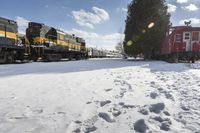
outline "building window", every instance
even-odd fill
[[[185,35],[184,38],[185,40],[189,40],[190,38],[190,33],[186,32],[188,33],[183,34]]]
[[[181,34],[176,34],[175,37],[175,42],[181,42]]]
[[[192,40],[195,41],[199,41],[199,32],[193,32]]]

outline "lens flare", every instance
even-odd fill
[[[144,29],[143,28],[142,33],[146,33],[146,30]]]
[[[154,21],[153,23],[152,21],[148,26],[149,29],[153,28],[155,25]]]
[[[127,42],[127,46],[131,46],[133,43],[131,40]]]

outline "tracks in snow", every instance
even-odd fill
[[[174,119],[179,122],[183,124],[183,127],[191,131],[192,132],[200,132],[200,109],[199,111],[200,105],[200,91],[197,89],[200,88],[200,83],[199,85],[200,78],[191,73],[187,72],[179,72],[168,73],[158,72],[156,73],[158,80],[164,81],[163,82],[163,83],[166,87],[168,91],[165,93],[168,93],[170,98],[176,101],[173,101],[177,104],[178,104],[179,108],[177,109],[177,113],[174,114]],[[163,91],[164,90],[160,90],[162,94]]]

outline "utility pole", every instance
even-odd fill
[[[192,25],[189,24],[191,24],[191,20],[189,21],[185,21],[185,24],[187,27]]]
[[[191,55],[190,59],[190,61],[191,59],[193,63],[194,61],[194,56],[192,50],[193,52],[192,38],[192,31],[191,20],[189,21],[185,21],[185,24],[188,28],[190,35],[189,46],[190,44],[190,57]]]
[[[185,21],[185,25],[188,27],[190,35],[190,43],[189,41],[190,48],[190,52],[192,52],[192,31],[191,20],[189,21]]]

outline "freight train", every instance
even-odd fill
[[[78,60],[79,59],[83,59],[87,58],[86,44],[84,39],[77,37],[78,36],[68,34],[64,32],[53,27],[51,27],[41,23],[29,22],[28,27],[26,31],[26,35],[20,39],[18,32],[18,27],[16,22],[15,21],[3,18],[0,17],[0,63],[12,63],[16,61],[16,60],[20,60],[22,61],[26,59],[31,60],[37,61],[39,59],[45,61],[56,61],[60,60],[64,58],[68,58],[69,60],[74,59]]]
[[[197,59],[200,59],[200,27],[182,26],[175,26],[177,27],[172,27],[167,34],[166,38],[161,47],[159,58],[172,62],[180,60],[189,61]]]

